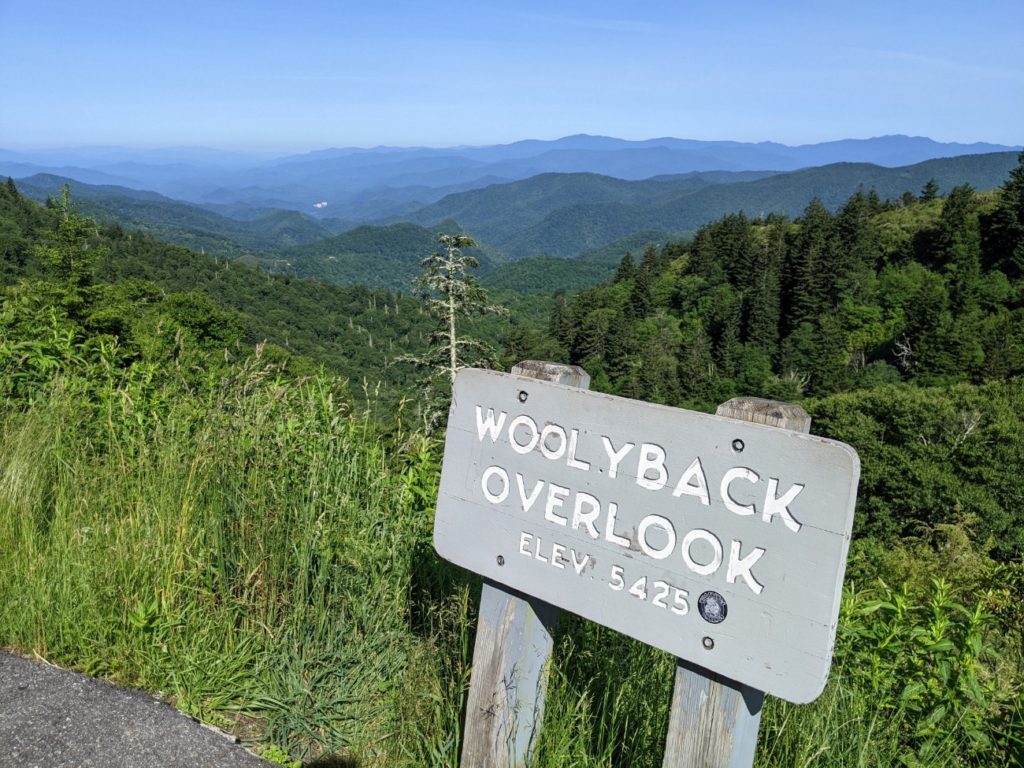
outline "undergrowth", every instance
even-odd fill
[[[139,367],[104,374],[102,349],[78,362],[91,367],[89,375],[55,375],[0,416],[0,644],[93,674],[162,693],[188,713],[226,727],[243,727],[275,761],[356,766],[457,766],[472,655],[479,580],[437,560],[430,541],[440,448],[436,438],[408,426],[400,413],[386,423],[349,410],[329,376],[293,381],[255,356],[206,385],[191,377],[187,392]],[[879,547],[857,545],[844,600],[831,682],[818,702],[800,707],[769,698],[762,719],[757,766],[973,766],[1022,764],[1021,628],[1024,575],[1019,563],[992,563],[951,530],[942,541]],[[557,633],[544,722],[534,766],[660,766],[675,662],[665,655],[592,624],[566,616]]]

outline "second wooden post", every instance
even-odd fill
[[[663,764],[663,768],[749,768],[753,764],[764,694],[760,691],[728,679],[686,661],[678,660]],[[778,427],[809,434],[812,419],[801,406],[757,398],[742,397],[730,400],[718,407],[716,415]]]

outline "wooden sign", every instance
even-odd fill
[[[444,558],[521,592],[610,627],[726,677],[796,703],[811,701],[823,691],[830,665],[859,473],[857,453],[842,443],[752,423],[659,406],[497,372],[467,369],[457,375],[449,421],[435,525],[435,548]]]

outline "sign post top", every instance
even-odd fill
[[[823,689],[830,665],[859,471],[857,453],[842,443],[766,425],[800,415],[764,410],[765,425],[643,403],[508,374],[468,369],[457,377],[449,423],[435,527],[435,546],[443,557],[489,578],[623,632],[732,679],[795,702],[812,701]],[[758,402],[747,399],[736,407],[757,410]]]
[[[583,389],[588,389],[590,382],[590,375],[580,366],[573,366],[533,360],[527,360],[519,363],[512,368],[512,374],[522,376],[533,379],[547,381]]]

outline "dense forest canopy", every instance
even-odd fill
[[[707,404],[740,393],[791,399],[906,381],[921,385],[1004,379],[1024,372],[1024,308],[1020,291],[1019,218],[1019,168],[999,196],[979,196],[968,186],[956,187],[945,200],[881,202],[875,194],[858,192],[834,215],[816,200],[793,222],[779,216],[753,220],[739,212],[701,228],[690,243],[647,249],[638,263],[627,254],[612,283],[598,286],[557,305],[550,328],[573,362],[584,366],[616,393],[658,402]]]

